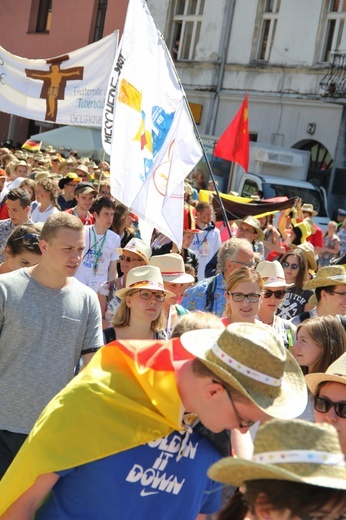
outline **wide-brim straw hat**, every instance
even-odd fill
[[[313,246],[308,242],[303,243],[296,246],[292,245],[289,247],[300,249],[303,253],[307,261],[309,269],[315,271],[317,270],[317,263],[315,255]]]
[[[150,246],[146,242],[141,239],[137,238],[133,238],[122,248],[117,248],[115,251],[122,255],[125,250],[130,251],[136,254],[141,257],[143,261],[147,264],[149,263],[149,260],[152,254],[152,250]]]
[[[311,204],[306,203],[302,205],[301,210],[303,213],[306,212],[310,213],[313,216],[317,215],[317,211],[315,211],[313,205]]]
[[[176,295],[169,291],[165,290],[161,273],[159,268],[154,266],[146,265],[133,268],[128,273],[126,279],[126,287],[115,292],[116,296],[121,299],[125,297],[132,290],[139,290],[146,289],[148,290],[164,292],[166,296],[171,297]]]
[[[282,265],[276,260],[272,261],[262,261],[257,264],[256,270],[260,275],[262,279],[264,287],[265,288],[285,287],[289,287],[293,285],[286,282],[284,271]]]
[[[257,241],[262,241],[264,238],[264,233],[262,229],[261,228],[260,223],[258,219],[252,216],[248,216],[240,220],[236,220],[234,221],[237,226],[240,227],[242,223],[244,223],[254,228],[257,234],[256,242]]]
[[[333,382],[342,384],[346,385],[346,352],[335,361],[329,366],[325,373],[319,373],[309,374],[305,376],[308,387],[312,394],[316,395],[319,384],[329,382]]]
[[[273,328],[261,324],[245,323],[236,323],[229,325],[220,335],[220,330],[206,329],[186,332],[180,338],[184,348],[195,356],[223,381],[233,387],[249,399],[258,407],[270,416],[278,418],[291,418],[299,416],[306,409],[307,399],[307,388],[301,368],[291,354],[283,345],[280,338]]]
[[[336,489],[346,489],[346,468],[344,458],[336,429],[331,424],[315,424],[301,420],[274,420],[266,423],[258,429],[254,443],[254,454],[250,460],[230,457],[224,458],[211,466],[208,471],[208,476],[214,480],[240,487],[244,483],[254,480],[271,479],[289,481]]]
[[[150,265],[155,265],[160,269],[162,276],[164,282],[175,283],[179,284],[186,283],[190,283],[194,282],[194,278],[192,275],[185,273],[185,268],[183,258],[179,254],[173,253],[168,254],[152,256],[150,260]]]
[[[315,278],[311,279],[304,283],[303,288],[304,290],[309,289],[315,289],[319,287],[323,287],[346,284],[346,272],[343,266],[334,265],[320,268],[317,272]]]

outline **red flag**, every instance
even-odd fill
[[[237,114],[218,141],[214,150],[214,156],[219,157],[226,160],[235,162],[242,166],[246,172],[248,171],[249,159],[249,140],[248,117],[248,94],[245,94],[244,100]]]

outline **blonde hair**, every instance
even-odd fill
[[[258,284],[259,292],[262,293],[263,287],[263,281],[259,273],[255,270],[245,266],[241,266],[243,267],[238,268],[231,272],[229,276],[226,281],[226,291],[228,292],[235,288],[238,284],[246,282],[252,282]],[[227,302],[225,311],[225,315],[228,316],[231,312],[231,308],[228,302]]]
[[[131,310],[128,306],[126,302],[127,297],[135,294],[138,290],[132,288],[122,299],[116,311],[112,321],[112,327],[124,327],[129,326],[131,314]],[[165,329],[165,319],[163,313],[162,308],[157,318],[151,322],[151,326],[150,328],[153,332],[157,332],[161,331]]]

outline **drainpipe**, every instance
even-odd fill
[[[210,111],[212,115],[206,127],[206,135],[214,135],[220,99],[220,92],[222,88],[224,78],[226,61],[230,38],[230,37],[235,5],[236,0],[225,0],[226,10],[220,40],[219,54],[221,55],[221,59],[218,76],[215,94],[211,104]]]

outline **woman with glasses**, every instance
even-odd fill
[[[172,292],[165,290],[160,270],[158,267],[147,265],[133,268],[128,274],[125,287],[119,290],[115,293],[121,302],[116,312],[112,322],[112,327],[104,329],[104,339],[106,344],[117,339],[123,340],[138,339],[146,340],[159,339],[165,339],[165,335],[163,331],[165,327],[165,322],[162,311],[163,305],[166,297],[175,296]]]
[[[330,316],[318,316],[308,319],[298,325],[296,333],[296,340],[291,350],[291,352],[306,375],[318,372],[325,372],[329,365],[338,359],[346,350],[346,335],[345,330],[338,317]]]
[[[11,272],[24,267],[29,267],[35,265],[39,262],[41,255],[41,251],[39,247],[40,231],[40,227],[32,225],[22,225],[16,227],[9,236],[7,240],[4,252],[5,254],[5,261],[0,266],[0,274]]]
[[[237,322],[246,322],[255,323],[260,321],[256,319],[261,302],[261,298],[263,287],[263,282],[259,273],[251,268],[245,267],[241,267],[234,270],[229,276],[226,281],[226,302],[225,317],[221,318],[225,326]]]
[[[289,320],[302,313],[311,310],[314,306],[309,302],[309,298],[313,295],[313,291],[303,289],[303,285],[308,279],[308,265],[306,256],[302,250],[298,248],[296,248],[282,255],[280,262],[284,270],[286,282],[291,285],[287,289],[286,295],[279,307],[277,313],[281,317]]]
[[[306,376],[306,381],[309,389],[314,396],[314,410],[316,423],[328,423],[334,426],[338,433],[341,446],[344,454],[346,455],[346,352],[328,367],[325,373],[317,373]]]
[[[122,275],[119,277],[102,283],[98,289],[98,296],[101,308],[103,328],[108,328],[119,305],[121,300],[116,295],[116,291],[125,287],[128,273],[135,267],[147,265],[151,256],[151,249],[142,239],[132,238],[126,245],[121,248],[117,249],[119,255],[119,262]]]
[[[296,327],[291,322],[276,315],[276,312],[286,295],[286,290],[291,285],[286,282],[283,268],[278,261],[262,261],[257,265],[256,270],[260,275],[263,281],[263,289],[261,302],[257,317],[261,322],[274,328],[282,340],[285,347],[288,348],[293,345]]]

